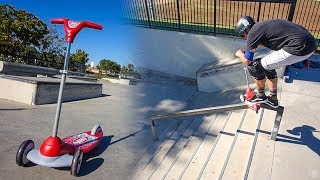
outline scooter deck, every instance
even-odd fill
[[[86,131],[88,132],[85,132],[74,135],[68,137],[63,139],[62,141],[65,143],[72,145],[81,149],[83,153],[86,153],[90,151],[96,147],[99,143],[101,140],[103,136],[103,132],[102,131],[95,134],[96,135],[91,135],[91,131]]]
[[[257,113],[258,113],[258,111],[261,107],[261,103],[253,103],[247,100],[245,95],[241,94],[240,96],[240,100],[245,103],[248,107],[249,108]]]
[[[259,103],[253,103],[246,100],[245,99],[245,103],[249,108],[257,113],[258,113],[259,109],[261,108],[261,104]]]

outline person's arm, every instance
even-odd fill
[[[240,59],[244,64],[248,65],[253,61],[253,57],[254,55],[255,49],[251,49],[253,50],[248,50],[244,52],[243,50],[238,50],[235,55],[240,58]]]

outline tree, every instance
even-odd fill
[[[66,49],[65,45],[64,47],[65,42],[63,38],[60,38],[56,29],[57,28],[51,27],[48,29],[50,30],[48,34],[45,35],[43,39],[41,39],[41,44],[39,47],[39,49],[45,59],[48,59],[54,57],[62,57],[64,56],[64,52]]]
[[[44,36],[49,33],[49,29],[47,27],[46,23],[36,17],[34,14],[26,12],[25,10],[15,10],[13,6],[5,4],[0,6],[0,41],[3,43],[10,44],[19,47],[23,49],[28,46],[32,46],[39,47]]]
[[[138,72],[134,70],[134,66],[133,64],[129,64],[126,66],[122,66],[120,73],[121,73],[121,76],[125,77],[129,76],[137,78],[141,78],[141,76]]]
[[[88,56],[89,56],[84,50],[78,49],[77,48],[76,52],[71,54],[70,56],[70,60],[76,62],[83,63],[81,64],[86,64],[89,60]]]
[[[126,75],[128,72],[128,68],[126,66],[122,66],[120,73],[123,75]]]
[[[105,71],[106,72],[108,71],[112,73],[119,73],[121,69],[121,65],[120,65],[114,61],[107,59],[109,60],[105,59],[102,59],[99,64],[101,69]]]
[[[128,64],[127,68],[128,70],[128,72],[130,75],[134,74],[134,65],[132,64]]]
[[[64,51],[65,47],[63,47],[64,42],[63,38],[59,38],[59,36],[55,27],[55,26],[48,28],[45,22],[41,20],[35,15],[24,10],[15,10],[14,6],[4,4],[0,6],[0,37],[1,53],[12,56],[26,56],[32,58],[40,59],[44,59],[48,61],[54,61],[54,63],[50,63],[40,64],[47,66],[57,68],[61,68],[59,64],[63,63],[64,55]],[[23,63],[29,63],[27,58],[22,58]]]

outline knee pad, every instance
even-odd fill
[[[261,80],[265,78],[266,76],[265,70],[262,66],[260,60],[261,59],[254,61],[249,65],[248,66],[248,70],[250,75],[252,76],[257,80]]]
[[[265,70],[265,73],[268,79],[273,79],[277,78],[277,72],[274,70]]]

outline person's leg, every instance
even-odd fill
[[[274,79],[268,79],[267,83],[269,88],[269,91],[273,91],[277,89],[277,85],[278,79],[276,78],[272,78]]]
[[[261,80],[259,80],[255,79],[255,81],[257,92],[256,92],[258,96],[259,96],[261,97],[266,96],[265,93],[265,88],[266,78],[265,78]]]
[[[249,65],[248,66],[248,70],[251,76],[252,76],[255,78],[255,82],[257,91],[255,91],[255,95],[249,100],[250,102],[259,103],[263,103],[267,101],[267,98],[265,94],[265,88],[266,76],[263,68],[260,63],[260,60],[257,60]]]
[[[269,91],[270,92],[268,98],[267,102],[265,103],[275,108],[277,108],[279,105],[277,95],[277,78],[272,78],[274,79],[268,79],[268,83]]]

